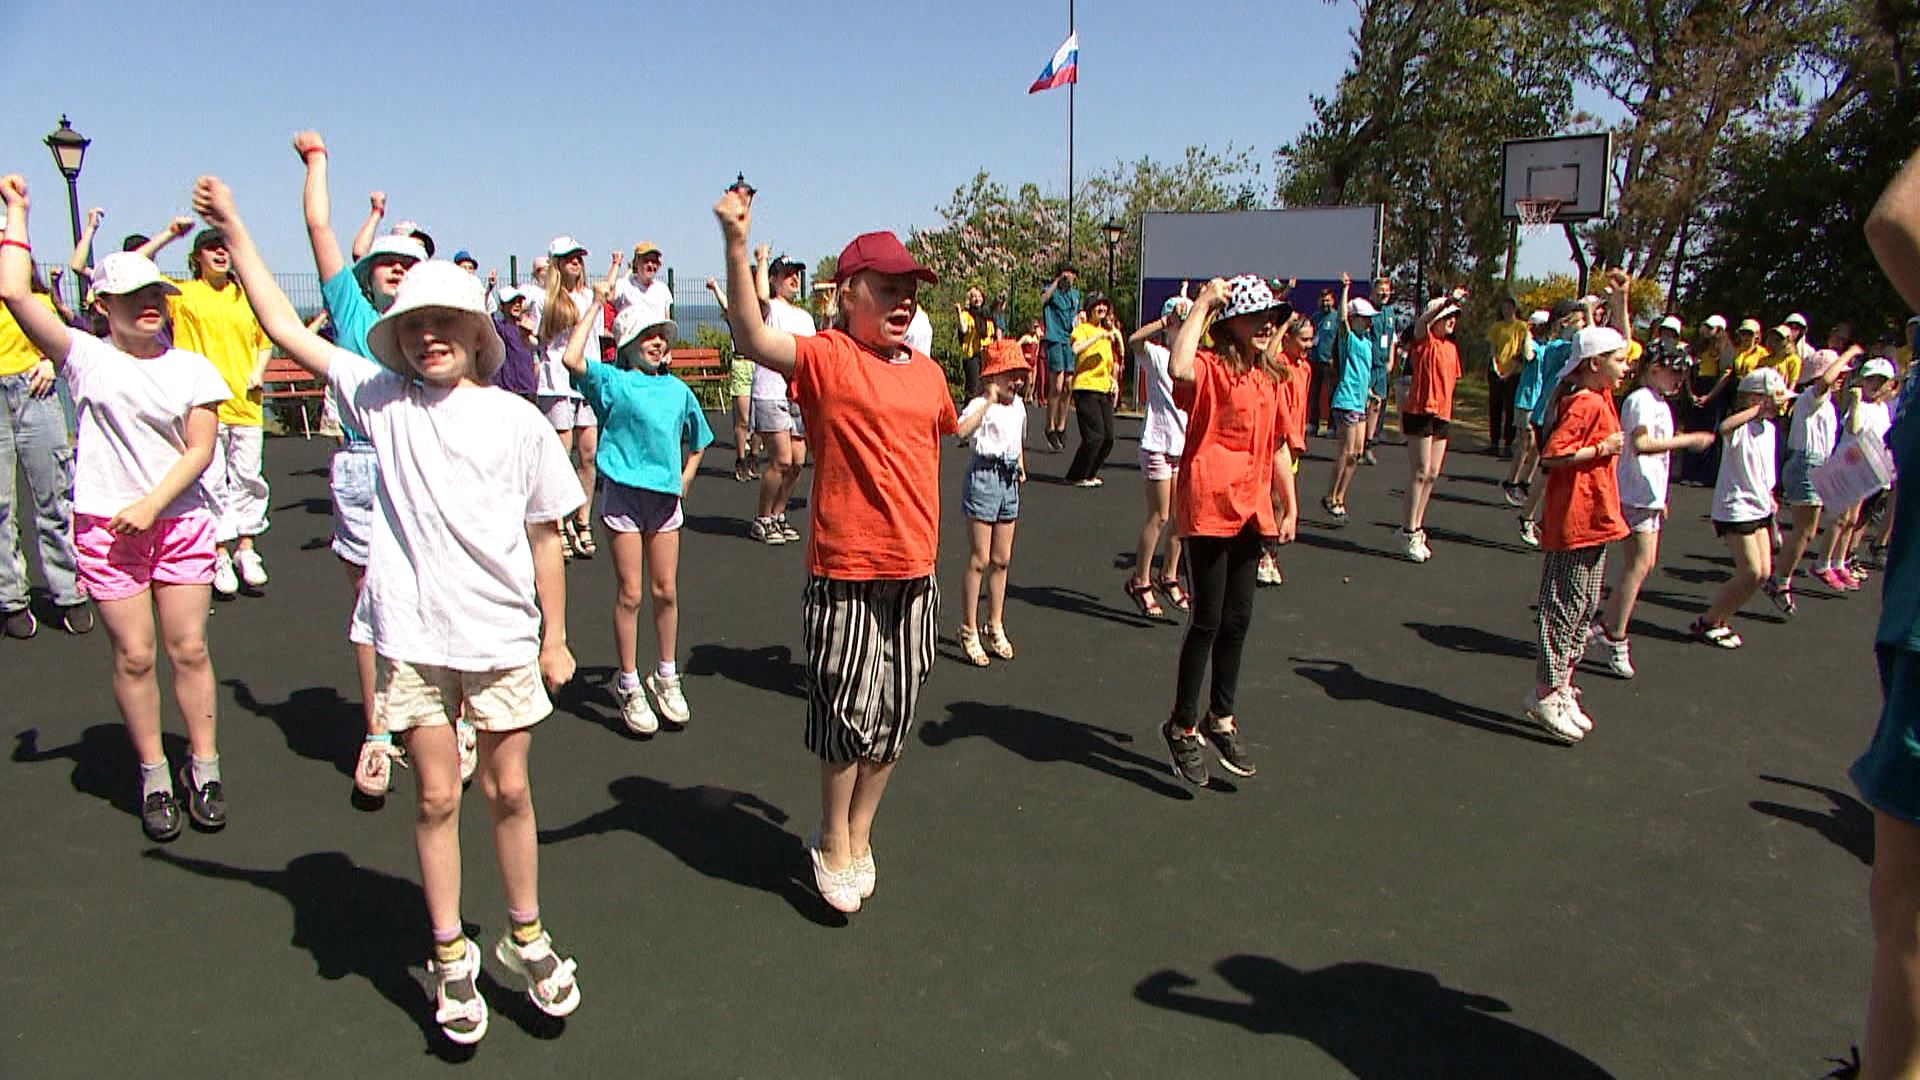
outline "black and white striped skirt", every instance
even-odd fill
[[[900,756],[908,738],[919,693],[935,657],[938,591],[933,577],[899,580],[847,581],[814,576],[807,583],[803,613],[808,693],[805,745],[817,755],[830,762],[872,761],[889,764]]]

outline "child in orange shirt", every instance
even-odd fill
[[[1424,516],[1447,451],[1454,390],[1461,368],[1458,348],[1453,338],[1467,290],[1459,289],[1429,302],[1413,327],[1413,344],[1410,350],[1410,381],[1406,399],[1402,402],[1402,428],[1408,447],[1410,475],[1405,494],[1405,523],[1396,533],[1408,560],[1424,563],[1432,556],[1424,528]]]
[[[1567,744],[1580,741],[1593,725],[1580,707],[1572,681],[1573,670],[1585,649],[1588,630],[1599,610],[1607,544],[1625,538],[1630,532],[1620,505],[1616,461],[1625,444],[1611,395],[1626,375],[1628,342],[1610,326],[1582,330],[1574,341],[1575,371],[1556,389],[1541,450],[1541,466],[1548,471],[1542,542],[1546,555],[1538,597],[1539,654],[1535,688],[1525,703],[1527,717]]]
[[[1280,385],[1281,436],[1290,453],[1290,482],[1297,484],[1299,469],[1306,452],[1306,398],[1312,371],[1309,354],[1314,343],[1315,331],[1312,321],[1307,316],[1295,314],[1288,320],[1282,333],[1280,364],[1293,372]],[[1278,562],[1278,543],[1268,545],[1257,570],[1256,581],[1258,585],[1278,586],[1285,584],[1285,575]],[[1282,494],[1280,477],[1276,473],[1273,490],[1277,513]]]
[[[1174,340],[1168,362],[1176,403],[1188,413],[1188,429],[1175,491],[1176,526],[1184,539],[1193,587],[1191,620],[1181,648],[1173,713],[1161,728],[1177,776],[1200,787],[1209,781],[1204,749],[1211,743],[1224,768],[1239,776],[1253,776],[1256,770],[1239,737],[1233,711],[1238,674],[1255,591],[1257,567],[1265,542],[1291,540],[1298,512],[1280,388],[1296,374],[1282,357],[1280,334],[1293,312],[1258,276],[1244,276],[1207,282]],[[1210,665],[1213,677],[1206,724],[1200,724],[1200,690]],[[1199,349],[1200,338],[1211,320],[1215,352]]]
[[[804,419],[816,469],[803,617],[808,693],[805,743],[821,760],[822,817],[818,833],[806,844],[816,886],[829,906],[845,914],[857,911],[876,885],[871,829],[891,771],[907,742],[917,698],[934,659],[938,594],[934,575],[939,525],[939,440],[957,431],[958,422],[944,374],[936,362],[906,345],[919,283],[937,281],[890,232],[857,236],[839,255],[836,276],[841,328],[802,337],[768,326],[754,295],[748,257],[751,192],[738,184],[714,206],[725,240],[730,327],[739,350],[787,379]]]

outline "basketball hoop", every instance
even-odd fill
[[[1547,230],[1553,223],[1555,216],[1564,204],[1563,200],[1547,198],[1517,199],[1515,205],[1522,228],[1531,235],[1537,235]]]

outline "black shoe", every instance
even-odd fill
[[[1219,728],[1207,723],[1200,729],[1208,743],[1212,745],[1223,767],[1238,776],[1251,777],[1257,773],[1257,768],[1242,744],[1236,727],[1230,728]]]
[[[0,629],[8,638],[25,639],[33,637],[38,630],[38,623],[30,608],[24,607],[16,611],[7,612],[2,616],[4,623]]]
[[[83,600],[80,604],[61,608],[62,627],[69,635],[84,635],[94,629],[95,619],[91,607]]]
[[[168,842],[177,838],[181,832],[183,823],[180,805],[172,792],[155,791],[146,797],[141,808],[141,819],[143,830],[149,839],[159,842]]]
[[[195,827],[204,831],[218,831],[227,824],[227,812],[222,782],[215,780],[197,788],[193,783],[192,768],[190,764],[182,767],[180,774],[182,785],[188,790],[187,807],[188,813]]]
[[[1167,745],[1173,770],[1177,776],[1189,783],[1202,787],[1207,785],[1210,779],[1204,753],[1206,743],[1197,733],[1185,731],[1171,720],[1162,726],[1162,735]]]

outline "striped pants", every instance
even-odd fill
[[[1573,549],[1546,552],[1538,598],[1538,624],[1539,650],[1536,673],[1537,683],[1552,690],[1569,685],[1574,668],[1585,651],[1588,629],[1599,613],[1606,557],[1605,544]]]
[[[804,739],[807,747],[824,760],[841,764],[862,760],[887,763],[897,760],[905,746],[919,694],[935,658],[938,593],[933,577],[899,580],[849,581],[810,576],[803,606],[808,706]]]

